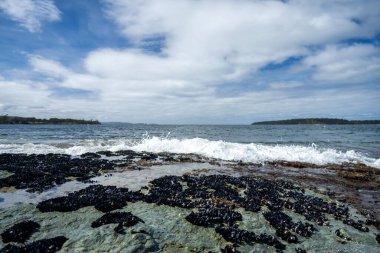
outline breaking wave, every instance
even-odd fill
[[[251,143],[247,144],[226,142],[224,141],[215,141],[199,138],[183,139],[151,137],[147,137],[138,141],[127,139],[97,140],[83,140],[68,144],[63,143],[57,144],[35,144],[31,143],[23,144],[0,144],[0,153],[22,153],[33,154],[60,153],[74,155],[79,155],[88,152],[94,152],[107,150],[112,151],[131,149],[137,151],[160,152],[183,153],[192,153],[218,159],[260,163],[267,161],[273,161],[280,160],[305,162],[319,164],[333,163],[338,164],[345,162],[361,162],[373,167],[380,168],[380,159],[368,157],[354,150],[342,151],[330,148],[320,148],[313,144],[309,146],[293,145],[271,145]]]

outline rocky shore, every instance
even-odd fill
[[[178,154],[138,152],[127,151],[87,153],[77,157],[59,154],[34,155],[18,154],[0,154],[0,231],[2,239],[0,243],[1,252],[70,252],[84,250],[102,252],[304,252],[376,252],[380,251],[379,192],[379,170],[360,164],[328,164],[324,166],[310,164],[279,161],[261,164],[216,160],[190,154]]]

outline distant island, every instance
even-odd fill
[[[347,120],[343,119],[323,118],[302,118],[300,119],[291,119],[285,120],[269,121],[255,122],[251,124],[254,125],[288,125],[304,124],[306,125],[317,124],[334,125],[332,124],[342,125],[346,125],[353,124],[357,125],[364,124],[380,124],[380,120]]]
[[[96,120],[71,119],[49,118],[51,119],[40,119],[32,117],[26,117],[10,116],[6,115],[4,116],[0,116],[0,124],[64,124],[68,125],[81,124],[100,124],[100,122]]]

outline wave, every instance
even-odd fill
[[[137,141],[126,139],[100,140],[84,140],[69,144],[35,144],[31,143],[25,144],[0,144],[0,153],[22,153],[33,154],[60,153],[72,155],[79,155],[88,152],[95,152],[107,150],[112,151],[131,149],[135,151],[182,153],[192,153],[218,159],[260,163],[277,160],[307,162],[321,165],[329,163],[339,164],[345,162],[360,162],[376,168],[380,168],[380,159],[368,157],[360,153],[353,150],[349,150],[345,152],[330,148],[319,148],[314,144],[310,146],[292,145],[269,145],[252,143],[246,144],[221,141],[213,141],[201,138],[183,139],[151,137],[147,137]]]

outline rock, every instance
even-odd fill
[[[40,228],[39,224],[33,221],[25,221],[18,223],[7,229],[1,234],[2,239],[3,243],[14,242],[24,243],[30,236]]]

